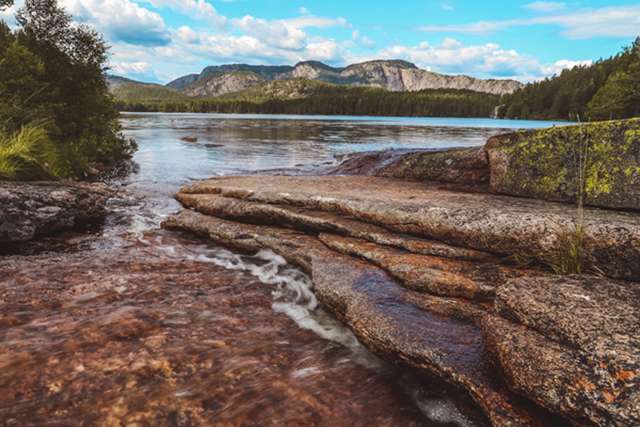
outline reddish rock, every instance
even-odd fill
[[[426,184],[373,177],[330,177],[240,176],[214,179],[197,183],[182,190],[186,194],[213,194],[267,204],[289,205],[337,213],[382,226],[392,231],[428,237],[454,245],[501,254],[522,256],[547,263],[551,255],[560,252],[567,237],[575,227],[575,208],[569,205],[495,195],[462,193],[443,190]],[[640,215],[593,209],[587,209],[585,213],[584,248],[587,267],[601,271],[612,277],[634,280],[640,280]]]
[[[352,328],[358,338],[377,353],[439,377],[452,384],[465,389],[485,412],[493,424],[498,426],[509,425],[549,425],[549,414],[513,396],[494,374],[485,353],[480,331],[472,320],[478,317],[483,308],[454,300],[424,295],[406,290],[380,268],[330,250],[316,238],[294,231],[268,226],[258,226],[233,222],[189,211],[184,211],[166,220],[164,227],[186,230],[205,236],[220,244],[247,251],[269,248],[310,273],[314,284],[314,291],[321,302]],[[447,309],[452,311],[445,315]]]

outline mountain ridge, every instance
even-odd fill
[[[187,93],[196,93],[200,96],[220,96],[231,92],[216,89],[229,87],[241,90],[270,81],[300,78],[323,81],[328,83],[351,86],[374,86],[397,92],[413,92],[429,89],[454,89],[469,90],[497,95],[512,93],[525,85],[515,80],[505,79],[480,79],[464,75],[447,75],[418,68],[415,64],[402,60],[375,60],[349,65],[345,67],[334,67],[318,61],[302,61],[292,66],[284,65],[267,65],[227,64],[205,67],[200,74],[188,74],[170,82],[165,86]],[[255,74],[249,81],[244,82],[238,81],[238,72],[246,72]],[[209,84],[210,90],[206,87],[212,78],[217,80],[215,85]],[[236,80],[232,83],[224,81],[227,78]],[[260,79],[254,77],[259,75]]]

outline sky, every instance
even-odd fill
[[[231,63],[292,65],[300,61],[315,60],[338,66],[375,59],[404,59],[426,69],[447,74],[465,74],[481,78],[512,78],[524,81],[536,80],[558,73],[563,69],[613,55],[640,35],[640,1],[610,0],[554,1],[508,0],[486,1],[454,0],[403,0],[394,2],[373,0],[59,0],[76,22],[90,24],[103,33],[111,48],[110,63],[111,73],[145,81],[166,83],[185,74],[199,73],[204,66]],[[0,18],[13,25],[12,15],[24,0],[17,0],[13,10],[0,11]]]

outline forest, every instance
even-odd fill
[[[16,16],[18,27],[12,30],[0,20],[0,179],[19,180],[30,180],[85,177],[90,173],[129,157],[136,147],[134,142],[126,139],[121,134],[118,121],[119,113],[108,90],[105,75],[108,49],[100,34],[86,26],[73,24],[71,18],[58,4],[57,0],[27,0]],[[11,6],[12,0],[0,0],[0,9]]]
[[[617,119],[640,116],[640,36],[632,45],[625,48],[618,54],[608,59],[600,60],[589,66],[581,66],[565,70],[561,74],[528,85],[512,94],[503,96],[500,102],[498,116],[502,118],[583,120],[587,121]]]
[[[175,100],[147,102],[118,100],[117,105],[122,111],[201,112],[212,113],[244,113],[289,114],[352,115],[459,117],[490,117],[499,100],[498,96],[463,90],[428,90],[417,92],[391,92],[383,89],[366,87],[350,87],[330,85],[318,85],[313,94],[304,97],[290,98],[278,98],[250,97],[239,95],[230,95],[214,98],[207,98],[188,100]]]

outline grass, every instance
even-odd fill
[[[9,135],[0,133],[0,180],[22,180],[29,181],[55,178],[54,168],[57,161],[57,149],[50,140],[46,131],[43,127],[35,126],[25,126],[15,133]]]
[[[547,254],[546,258],[546,262],[555,273],[563,275],[582,274],[586,270],[585,231],[585,214],[584,203],[585,195],[587,170],[589,162],[591,142],[589,135],[585,133],[583,124],[579,122],[579,141],[578,146],[575,152],[574,164],[577,172],[576,189],[576,208],[574,222],[568,229],[561,229],[558,234],[557,244],[556,249]],[[577,120],[580,122],[579,115]]]

